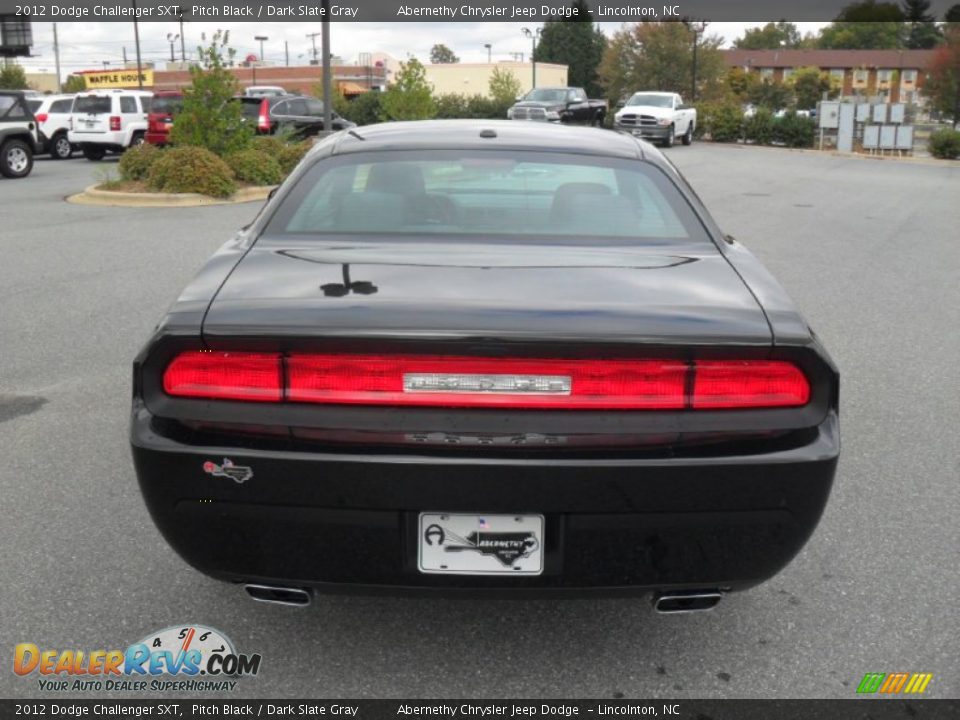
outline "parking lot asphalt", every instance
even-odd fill
[[[159,536],[140,499],[126,441],[131,361],[166,307],[208,255],[259,210],[259,203],[182,209],[138,209],[78,206],[63,201],[115,165],[40,160],[27,180],[0,180],[0,611],[0,697],[56,696],[9,671],[14,644],[28,641],[50,649],[122,649],[155,630],[185,623],[204,623],[226,632],[241,652],[263,654],[261,674],[241,682],[233,697],[709,697],[852,697],[864,672],[933,672],[927,697],[960,697],[960,466],[957,433],[960,422],[960,202],[960,168],[825,156],[777,150],[697,144],[668,151],[724,228],[757,253],[797,301],[841,368],[843,453],[832,498],[812,541],[783,573],[758,588],[728,597],[710,614],[658,617],[645,599],[501,600],[322,596],[306,611],[253,603],[238,589],[206,578],[184,564]]]

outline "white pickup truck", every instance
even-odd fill
[[[696,125],[696,109],[685,105],[678,93],[645,91],[634,93],[622,108],[614,114],[614,128],[625,131],[642,138],[657,141],[665,147],[672,147],[676,138],[680,138],[685,146],[692,143]]]

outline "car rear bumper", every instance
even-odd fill
[[[75,145],[92,144],[116,147],[124,147],[127,142],[127,135],[123,132],[92,132],[74,131],[72,130],[68,132],[68,141]]]
[[[133,456],[141,489],[153,519],[167,540],[184,559],[202,572],[226,581],[362,589],[500,592],[594,590],[640,592],[688,588],[741,589],[761,582],[781,570],[803,546],[817,524],[831,488],[839,451],[839,421],[832,411],[802,445],[760,454],[647,459],[467,458],[448,455],[245,450],[240,447],[187,445],[156,433],[148,409],[135,405],[131,429]],[[419,512],[542,514],[545,519],[543,573],[535,577],[424,575],[417,568]],[[254,476],[242,483],[204,473],[203,463],[224,461],[251,468]]]
[[[158,132],[146,131],[144,138],[147,143],[155,145],[166,145],[169,141],[169,132]]]

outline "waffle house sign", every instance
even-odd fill
[[[85,85],[88,90],[105,89],[136,88],[140,86],[136,69],[131,70],[101,71],[88,72],[83,74]],[[154,83],[154,71],[150,69],[142,69],[139,74],[143,87],[152,87]]]

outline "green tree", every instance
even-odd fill
[[[225,67],[227,62],[232,63],[237,51],[229,47],[229,33],[218,30],[213,36],[208,47],[198,47],[199,64],[190,66],[191,86],[184,89],[183,107],[170,134],[171,144],[203,147],[220,156],[248,148],[253,135],[253,127],[248,123],[243,123],[241,103],[230,101],[239,91],[239,85],[234,75]],[[205,33],[201,38],[206,42]]]
[[[349,111],[342,116],[360,125],[367,125],[379,122],[382,114],[382,109],[381,104],[384,94],[376,91],[368,91],[358,96],[349,102]]]
[[[781,20],[777,23],[769,22],[761,28],[755,28],[747,29],[742,37],[737,39],[734,43],[734,47],[741,49],[759,50],[764,49],[797,48],[803,42],[800,33],[795,24]]]
[[[931,49],[941,40],[941,34],[935,22],[935,18],[930,12],[931,0],[903,0],[902,11],[907,25],[904,43],[905,47],[913,49]]]
[[[448,64],[459,63],[460,59],[450,48],[443,44],[436,44],[431,48],[430,55],[430,61],[434,64]]]
[[[511,105],[521,92],[521,83],[510,69],[503,69],[495,67],[490,77],[489,84],[489,92],[492,98],[499,104],[504,104]]]
[[[608,99],[615,104],[636,90],[654,90],[678,92],[685,95],[689,92],[692,74],[692,34],[681,22],[643,22],[632,26],[625,26],[611,37],[599,69],[599,75]],[[723,38],[712,36],[699,39],[697,64],[698,96],[712,85],[719,85],[725,74],[725,64],[719,48]]]
[[[436,110],[431,88],[427,81],[425,68],[416,58],[410,57],[406,63],[401,63],[401,68],[396,74],[393,82],[382,97],[382,120],[417,120],[428,119],[434,116]]]
[[[71,74],[66,81],[62,86],[63,93],[76,93],[86,91],[86,84],[82,76]]]
[[[590,97],[598,97],[601,91],[597,73],[607,42],[605,36],[593,23],[587,0],[575,0],[570,6],[577,10],[576,14],[558,21],[548,21],[544,24],[542,33],[533,58],[538,62],[564,64],[568,66],[568,82],[570,86],[582,87]]]
[[[803,67],[795,70],[787,82],[787,86],[793,91],[797,107],[801,109],[813,108],[822,97],[824,92],[831,94],[833,88],[828,74],[815,67]]]
[[[0,70],[0,88],[15,90],[29,89],[24,68],[18,64],[10,64],[3,66]]]
[[[821,30],[818,43],[821,48],[828,49],[894,49],[902,46],[904,15],[899,6],[890,2],[877,2],[873,0],[863,0],[844,7],[833,23]]]
[[[953,118],[954,129],[960,121],[960,27],[949,28],[945,34],[945,43],[936,50],[928,70],[928,77],[923,92],[930,100],[934,108]]]

